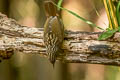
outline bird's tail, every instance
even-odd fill
[[[54,16],[58,16],[58,12],[57,7],[53,4],[57,4],[56,3],[54,0],[45,0],[44,3],[45,13],[47,17]]]

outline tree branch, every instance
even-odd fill
[[[88,63],[97,64],[116,65],[120,65],[120,44],[119,46],[120,38],[120,33],[116,33],[113,37],[107,40],[102,41],[98,41],[98,36],[102,33],[100,32],[84,32],[76,31],[78,32],[69,31],[65,31],[65,36],[63,46],[62,48],[64,52],[59,55],[57,59],[63,62],[80,63]],[[0,13],[0,57],[4,59],[11,57],[14,53],[14,52],[18,51],[20,52],[29,54],[30,53],[36,54],[40,54],[40,56],[47,56],[45,46],[43,42],[43,29],[41,28],[33,28],[19,25],[15,20],[8,18],[4,15]]]

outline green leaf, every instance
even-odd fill
[[[118,23],[119,27],[120,25],[120,10],[119,12],[120,8],[120,2],[119,0],[116,8],[116,15]]]
[[[95,27],[99,29],[104,30],[104,29],[98,26],[90,21],[89,21],[75,13],[69,10],[67,10],[68,12],[80,19],[86,23],[92,26],[93,27]]]
[[[99,36],[98,40],[105,40],[113,36],[113,34],[118,30],[114,29],[113,30],[109,30],[105,32],[104,32]]]
[[[120,32],[120,26],[118,26],[118,32]]]
[[[61,7],[63,0],[59,0],[57,5],[58,7],[59,5],[58,10],[59,11],[61,9],[59,8],[60,6]]]
[[[100,27],[88,20],[87,20],[84,18],[75,13],[74,12],[67,9],[59,6],[54,3],[54,5],[63,10],[65,10],[71,14],[75,16],[86,23],[92,26],[93,27],[95,27],[101,30],[105,30],[104,29]]]

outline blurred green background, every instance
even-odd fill
[[[62,63],[58,61],[56,62],[54,70],[48,59],[47,59],[38,55],[17,53],[15,54],[14,54],[10,60],[5,60],[1,63],[0,64],[0,80],[120,80],[120,74],[119,67],[109,66],[100,65],[90,64]],[[7,15],[7,16],[16,20],[22,25],[34,27],[43,27],[44,23],[46,19],[43,6],[43,1],[45,0],[0,0],[0,12],[1,12]],[[95,23],[103,28],[106,28],[108,24],[108,22],[106,14],[102,0],[63,0],[63,4],[62,5],[63,7],[73,11],[83,17]],[[62,19],[66,30],[83,31],[100,31],[100,30],[92,28],[87,24],[75,17],[69,13],[65,11],[61,11]],[[97,11],[100,14],[98,15],[97,16]]]

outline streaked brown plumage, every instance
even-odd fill
[[[44,42],[46,47],[46,51],[48,55],[50,61],[53,65],[53,67],[56,60],[57,55],[61,52],[61,47],[63,42],[64,34],[64,27],[62,22],[59,16],[58,17],[56,6],[54,6],[54,5],[50,0],[47,2],[45,2],[45,6],[47,19],[44,26]]]

